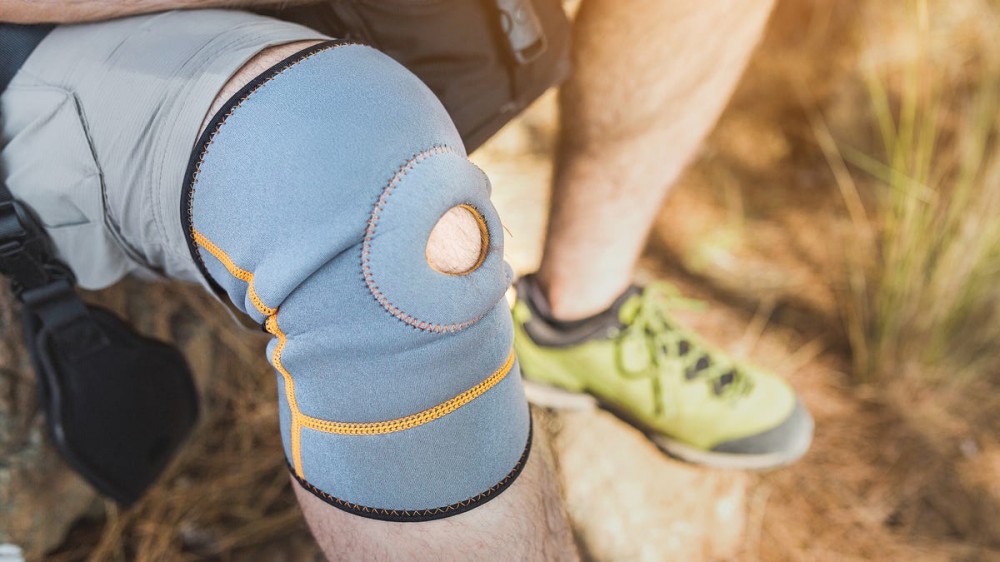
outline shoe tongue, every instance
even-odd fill
[[[622,327],[619,317],[620,308],[629,298],[642,292],[642,288],[632,285],[616,298],[609,308],[594,315],[581,319],[569,321],[559,320],[553,317],[550,304],[533,276],[527,276],[520,281],[518,289],[532,311],[532,319],[525,327],[536,342],[543,345],[556,346],[574,345],[592,339],[604,339],[609,329]]]

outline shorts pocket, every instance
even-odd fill
[[[59,255],[73,269],[81,286],[94,289],[107,286],[123,276],[130,268],[130,261],[106,227],[101,173],[89,139],[78,100],[73,93],[57,87],[12,85],[0,99],[0,111],[4,118],[0,132],[3,145],[0,151],[0,165],[6,184],[13,194],[32,209],[52,239]]]

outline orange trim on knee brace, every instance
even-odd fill
[[[248,295],[258,311],[266,316],[265,330],[277,338],[277,343],[272,353],[271,363],[283,378],[286,398],[291,414],[291,445],[292,463],[296,476],[303,478],[301,451],[301,431],[303,427],[326,433],[342,435],[378,435],[407,430],[433,421],[453,412],[477,398],[495,386],[511,372],[515,359],[513,348],[502,366],[478,384],[440,404],[407,416],[379,422],[342,422],[325,420],[304,414],[300,410],[296,399],[293,378],[280,360],[288,339],[278,324],[278,309],[266,306],[257,295],[253,287],[254,274],[241,268],[220,248],[195,229],[194,240],[220,261],[230,274],[248,284]]]

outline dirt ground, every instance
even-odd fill
[[[1000,561],[1000,414],[974,406],[977,396],[995,392],[998,381],[932,382],[901,363],[898,377],[863,384],[853,375],[849,341],[844,327],[845,251],[850,251],[852,226],[809,117],[822,114],[840,137],[864,141],[867,132],[860,114],[865,102],[857,75],[859,1],[781,1],[767,36],[722,121],[666,205],[643,260],[641,275],[671,279],[688,295],[708,302],[707,310],[684,318],[709,340],[789,378],[817,419],[814,449],[796,466],[753,477],[748,493],[746,527],[736,561],[948,560]],[[294,502],[280,452],[271,370],[262,357],[265,335],[240,329],[207,297],[194,288],[131,282],[93,297],[130,317],[143,331],[179,342],[201,378],[208,419],[169,476],[136,510],[120,514],[111,504],[97,504],[48,560],[128,560],[140,551],[150,557],[247,561],[320,559]],[[554,97],[549,95],[474,157],[493,178],[496,201],[508,229],[508,257],[517,271],[529,271],[537,264],[544,221],[554,123]]]
[[[837,137],[863,146],[870,135],[862,119],[865,100],[856,69],[859,52],[868,47],[856,34],[863,2],[783,2],[773,18],[768,35],[727,112],[698,161],[669,200],[647,255],[647,268],[677,280],[689,292],[713,302],[712,311],[696,321],[704,333],[788,377],[815,414],[818,428],[813,449],[798,466],[758,477],[751,493],[748,531],[740,560],[1000,560],[1000,513],[997,412],[982,405],[979,396],[995,393],[998,379],[933,384],[910,364],[871,384],[861,384],[852,372],[843,309],[847,294],[847,262],[856,233],[816,138],[812,116],[824,116]],[[775,91],[798,92],[790,96],[767,96]]]

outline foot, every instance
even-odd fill
[[[671,318],[670,310],[690,305],[666,282],[628,289],[607,311],[587,319],[564,323],[551,319],[545,298],[531,276],[518,282],[518,297],[514,307],[515,346],[531,402],[548,407],[577,407],[599,404],[645,432],[655,443],[672,456],[693,463],[720,468],[765,469],[786,465],[800,458],[810,447],[814,425],[811,417],[788,384],[775,375],[736,361],[701,341]]]

